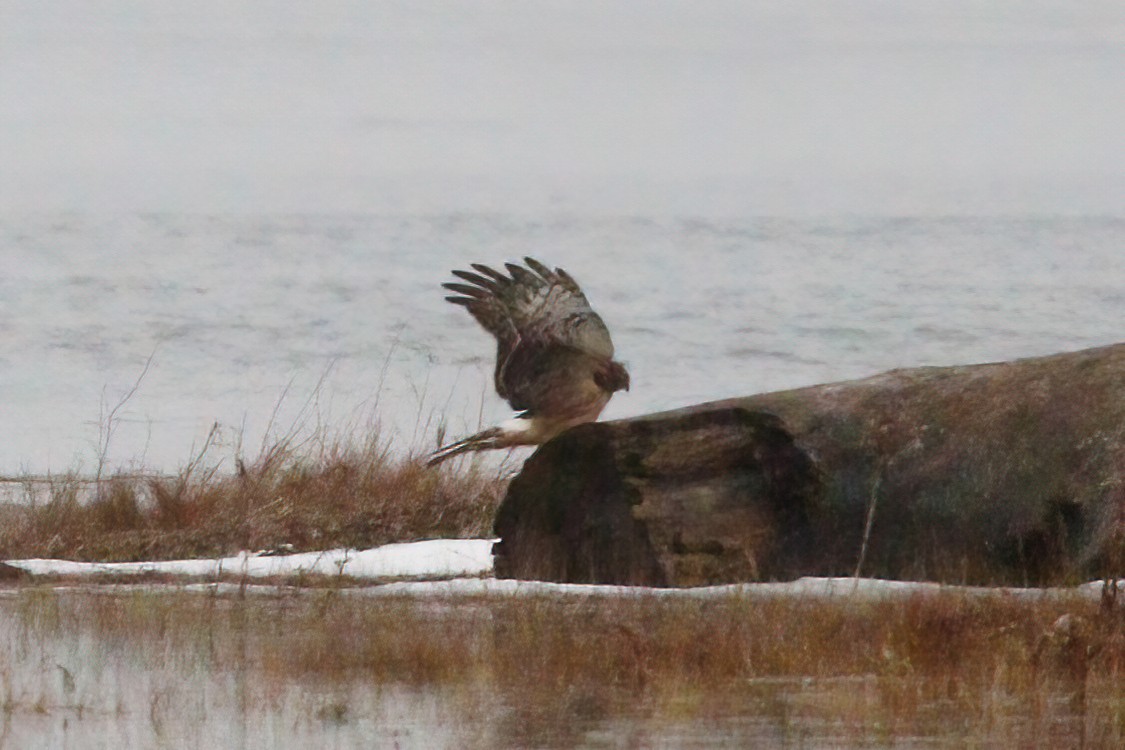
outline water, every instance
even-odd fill
[[[704,400],[865,375],[891,367],[996,360],[1121,341],[1125,101],[1121,86],[1125,21],[1120,2],[920,2],[636,2],[391,2],[198,2],[0,2],[0,215],[0,474],[140,467],[171,471],[187,463],[218,422],[216,456],[254,455],[263,440],[297,426],[362,436],[378,421],[399,450],[429,448],[441,418],[452,435],[508,415],[488,383],[492,343],[437,287],[454,267],[534,255],[573,272],[608,322],[633,376],[633,391],[615,396],[605,416],[620,417]]]
[[[108,464],[173,470],[187,462],[216,421],[222,427],[218,456],[254,452],[268,429],[282,435],[296,424],[361,437],[376,419],[400,449],[427,447],[440,418],[456,433],[505,417],[509,408],[491,391],[492,341],[463,310],[442,300],[449,269],[475,261],[497,263],[531,253],[574,274],[611,327],[619,355],[632,371],[632,391],[615,396],[604,417],[623,417],[707,400],[869,375],[888,368],[992,361],[1122,341],[1125,316],[1125,220],[1117,218],[768,219],[557,217],[449,214],[426,216],[231,216],[133,215],[102,217],[56,214],[0,218],[6,272],[0,280],[0,422],[0,471],[93,470],[106,442],[102,427],[109,422]],[[140,377],[139,387],[108,419]]]

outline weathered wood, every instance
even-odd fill
[[[968,583],[1049,584],[1125,573],[1125,344],[1072,353],[989,365],[898,370],[861,380],[716,402],[644,417],[578,426],[539,448],[512,483],[497,516],[496,572],[499,576],[559,581],[679,586],[793,578],[803,575],[850,575]]]

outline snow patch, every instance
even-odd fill
[[[630,586],[554,583],[538,581],[500,580],[491,577],[493,571],[491,549],[495,539],[444,539],[392,544],[366,550],[342,549],[284,555],[246,552],[220,559],[114,563],[94,563],[44,559],[9,560],[4,562],[34,575],[79,576],[122,576],[151,574],[211,578],[225,575],[252,578],[289,577],[303,574],[340,575],[362,580],[419,579],[340,589],[356,595],[451,598],[490,595],[512,596],[543,595],[559,596],[719,598],[737,596],[756,598],[846,598],[854,600],[882,600],[948,593],[970,596],[1030,598],[1101,597],[1105,582],[1096,581],[1071,588],[1035,588],[960,586],[934,583],[839,577],[807,577],[788,582],[746,583],[676,589]],[[289,587],[217,582],[201,584],[174,585],[177,590],[274,594]],[[114,586],[98,586],[99,590],[113,590]],[[1125,593],[1125,580],[1116,583]]]
[[[228,575],[252,577],[280,577],[307,574],[348,576],[362,579],[452,577],[483,575],[492,572],[491,539],[442,539],[388,545],[366,550],[340,549],[284,555],[242,552],[235,556],[216,559],[113,563],[96,563],[46,559],[10,560],[8,564],[36,575],[84,576],[111,575],[122,576],[152,574],[205,577]]]

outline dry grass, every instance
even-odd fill
[[[177,476],[110,475],[92,485],[73,476],[50,479],[45,500],[0,505],[0,559],[47,557],[97,561],[127,561],[219,556],[243,550],[274,549],[290,544],[295,551],[341,547],[365,548],[391,542],[448,537],[478,537],[491,533],[492,518],[506,484],[499,476],[471,465],[457,474],[448,468],[426,469],[418,459],[395,457],[375,440],[363,446],[320,446],[315,452],[303,453],[284,441],[264,451],[261,457],[231,473],[199,469],[196,461]]]
[[[831,738],[864,743],[935,737],[973,746],[1120,747],[1125,737],[1125,624],[1121,607],[1099,609],[1098,603],[1080,599],[1031,601],[998,595],[982,598],[952,592],[893,602],[773,599],[734,596],[722,599],[491,597],[450,601],[378,598],[322,590],[277,598],[227,598],[188,593],[84,595],[22,590],[18,611],[25,628],[39,639],[73,631],[91,636],[112,659],[115,652],[137,663],[177,661],[217,677],[234,674],[256,687],[245,698],[247,711],[266,711],[290,688],[333,696],[326,715],[343,722],[364,718],[363,689],[396,687],[441,696],[442,717],[467,738],[463,746],[568,746],[589,741],[588,733],[622,728],[640,744],[691,744],[691,732],[728,739],[727,745],[773,739],[771,744]]]

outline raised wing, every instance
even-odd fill
[[[562,350],[592,358],[610,360],[614,351],[609,332],[601,318],[595,313],[575,280],[560,268],[552,269],[529,257],[524,259],[527,268],[511,263],[505,264],[508,276],[482,264],[471,264],[475,272],[456,270],[452,273],[467,283],[451,282],[442,285],[458,295],[445,298],[450,302],[464,306],[482,326],[496,337],[498,344],[495,384],[497,392],[517,409],[534,409],[536,397],[544,389],[532,387],[531,380],[545,376],[558,360]]]

